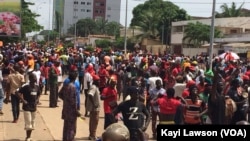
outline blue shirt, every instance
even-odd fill
[[[74,84],[77,90],[77,94],[76,101],[77,99],[76,103],[77,101],[77,109],[80,109],[80,84],[78,80],[75,80]],[[71,83],[70,82],[69,78],[66,78],[64,81],[64,85]]]

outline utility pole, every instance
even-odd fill
[[[48,30],[49,28],[48,35],[48,47],[50,47],[50,17],[51,19],[50,14],[51,10],[50,12],[51,8],[51,0],[49,0],[49,25]]]
[[[213,49],[214,35],[214,28],[215,14],[216,0],[213,0],[212,14],[211,21],[210,37],[210,41],[209,56],[209,64],[210,62],[209,66],[212,71],[212,67],[213,55]]]
[[[126,0],[126,5],[125,18],[125,35],[124,39],[125,37],[124,42],[124,49],[125,55],[125,59],[128,59],[126,58],[127,56],[127,19],[128,5],[128,0]]]
[[[77,23],[76,12],[76,4],[74,2],[74,14],[73,19],[75,20],[74,29],[74,46],[76,49],[76,31],[77,33],[76,28]]]

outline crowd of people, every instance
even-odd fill
[[[84,51],[84,48],[70,48],[62,50],[52,49],[43,49],[34,47],[28,48],[19,44],[9,45],[1,48],[2,53],[0,57],[1,63],[0,82],[0,115],[4,114],[2,111],[3,103],[10,103],[12,107],[13,119],[13,124],[18,122],[20,110],[19,106],[22,102],[24,112],[25,122],[25,127],[27,135],[26,140],[30,140],[32,131],[34,127],[37,105],[41,104],[39,100],[41,95],[49,95],[49,107],[54,108],[59,107],[57,103],[60,98],[63,102],[62,119],[64,120],[63,135],[63,141],[73,141],[77,130],[76,123],[78,117],[89,117],[89,140],[97,140],[96,132],[98,125],[100,113],[100,101],[103,100],[104,116],[104,123],[103,128],[108,129],[112,126],[117,127],[122,125],[116,125],[118,119],[122,119],[129,133],[129,141],[144,140],[149,137],[145,132],[150,123],[152,124],[152,136],[155,140],[157,136],[156,128],[158,124],[171,125],[171,124],[182,125],[196,125],[213,124],[217,125],[230,124],[248,124],[250,81],[250,66],[246,60],[236,59],[232,57],[224,57],[214,56],[211,69],[209,66],[209,60],[207,56],[199,55],[191,57],[183,55],[163,54],[155,55],[145,51],[136,51],[128,53],[125,56],[123,52],[115,51],[105,52],[98,50],[91,52]],[[84,94],[85,100],[82,102],[79,95]],[[84,109],[80,109],[80,102],[85,104]],[[68,76],[65,80],[63,78],[64,74]],[[105,132],[103,139],[107,137]],[[226,55],[230,55],[229,51]],[[124,132],[124,127],[121,132]]]

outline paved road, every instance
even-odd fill
[[[62,137],[63,121],[61,118],[62,104],[64,103],[60,102],[59,103],[59,107],[55,108],[49,108],[49,95],[42,95],[41,97],[41,101],[42,105],[39,105],[38,108],[36,120],[36,130],[34,130],[32,134],[32,138],[37,141],[61,141]],[[12,121],[11,104],[5,104],[3,109],[4,115],[0,117],[0,141],[22,141],[24,140],[26,135],[25,135],[23,115],[22,111],[20,114],[20,118],[18,122],[19,123],[11,123]],[[78,119],[77,124],[77,130],[76,139],[77,141],[81,141],[88,140],[89,131],[88,128],[88,123],[89,119],[87,117],[85,121]],[[100,136],[104,130],[103,128],[104,124],[104,116],[103,109],[101,106],[99,125],[98,123],[97,135]],[[81,113],[84,113],[84,96],[82,93],[81,98]],[[150,135],[150,138],[152,136],[151,127],[150,125],[146,132]],[[118,121],[121,122],[123,121]]]

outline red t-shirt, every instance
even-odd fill
[[[175,114],[176,112],[177,107],[182,103],[178,100],[173,98],[170,99],[166,97],[161,97],[163,98],[159,98],[157,101],[158,104],[160,109],[160,113],[165,114]]]
[[[107,88],[104,88],[102,92],[102,96],[107,96],[114,95],[114,96],[104,100],[103,105],[104,103],[104,113],[111,113],[113,109],[111,109],[111,106],[110,108],[109,103],[113,101],[117,101],[117,93],[116,89],[109,87],[105,87]]]

